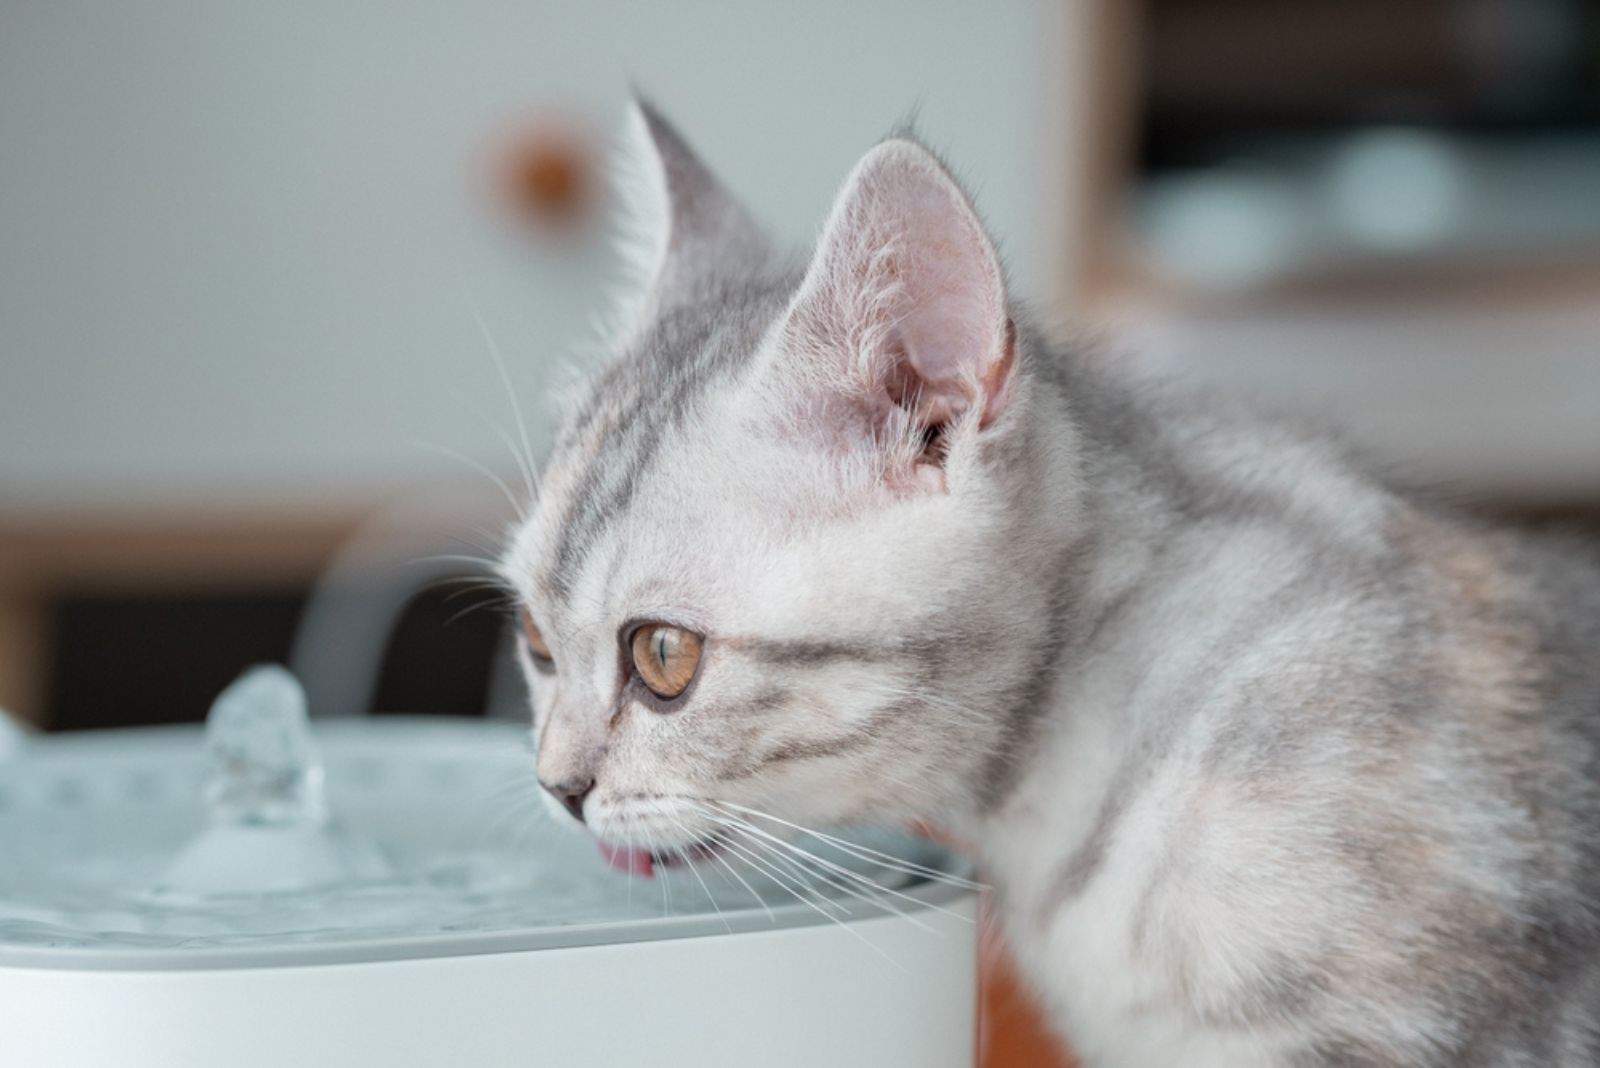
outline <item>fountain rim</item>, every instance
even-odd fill
[[[476,934],[395,937],[337,943],[179,948],[0,946],[0,968],[43,971],[158,972],[233,970],[345,964],[362,964],[503,954],[710,937],[832,926],[835,922],[800,904],[772,905],[770,914],[758,907],[714,914],[562,925]],[[901,899],[896,905],[906,914],[953,908],[978,892],[961,887],[929,882],[902,891],[917,904]],[[897,918],[893,910],[862,904],[859,915],[839,922],[849,924],[882,918]]]
[[[692,915],[546,925],[513,930],[359,938],[334,942],[173,947],[0,945],[0,969],[85,972],[182,972],[398,962],[712,937],[849,924],[896,916],[894,909],[860,902],[858,915],[839,922],[797,902]],[[197,724],[122,728],[42,737],[32,744],[34,757],[52,761],[72,749],[94,761],[119,759],[119,742],[136,736],[159,747],[188,744],[201,735]],[[524,729],[499,722],[436,716],[379,716],[386,727],[427,731],[439,738]],[[953,909],[978,892],[964,887],[927,880],[904,888],[894,907],[907,914]],[[336,717],[314,720],[312,728],[326,737],[360,729],[366,742],[385,743],[384,731],[372,732],[370,718]],[[953,876],[971,877],[969,865],[952,855],[946,871]]]

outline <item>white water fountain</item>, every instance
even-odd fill
[[[0,1065],[250,1068],[256,1066],[623,1065],[970,1065],[975,991],[973,897],[946,856],[917,839],[806,840],[825,863],[808,873],[769,854],[765,866],[706,863],[635,880],[608,870],[585,837],[547,817],[535,797],[526,728],[504,722],[395,717],[309,721],[300,685],[282,668],[255,668],[221,695],[205,728],[152,728],[8,740],[0,755]]]

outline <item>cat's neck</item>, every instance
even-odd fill
[[[1141,756],[1150,738],[1180,732],[1193,704],[1149,696],[1163,672],[1202,657],[1194,630],[1226,620],[1250,601],[1250,593],[1207,580],[1238,531],[1276,524],[1322,526],[1341,539],[1340,524],[1363,527],[1351,540],[1382,539],[1380,518],[1395,498],[1346,463],[1340,451],[1293,428],[1222,409],[1202,398],[1152,388],[1112,370],[1062,359],[1043,379],[1034,425],[1072,440],[1044,477],[1072,484],[1072,507],[1048,509],[1034,534],[1037,557],[1026,566],[1057,577],[1060,617],[1040,627],[1052,655],[1033,707],[1021,710],[1005,760],[987,769],[995,787],[947,820],[955,837],[971,844],[983,864],[1024,882],[1045,853],[1060,865],[1060,848],[1072,840],[1093,850],[1092,834],[1119,792],[1152,761]],[[1055,841],[1057,849],[1041,850],[1040,835]]]
[[[1114,383],[1105,383],[1062,358],[1046,364],[1034,383],[1029,415],[1035,441],[1028,451],[1032,462],[1017,465],[1032,488],[1010,539],[1022,555],[1018,568],[1051,586],[1048,609],[1038,612],[1029,669],[1037,676],[1016,707],[999,710],[1008,718],[998,756],[978,772],[981,784],[938,818],[941,826],[985,861],[990,847],[1038,810],[1060,806],[1058,752],[1070,749],[1079,781],[1088,782],[1096,765],[1114,763],[1124,743],[1119,726],[1099,711],[1116,705],[1111,693],[1128,682],[1103,669],[1107,643],[1119,643],[1115,619],[1150,577],[1177,525],[1182,505],[1171,498],[1148,458],[1123,444],[1133,415]]]

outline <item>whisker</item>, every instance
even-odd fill
[[[763,811],[727,801],[712,801],[713,804],[766,819],[817,838],[862,860],[872,860],[905,874],[914,874],[936,881],[971,890],[985,890],[990,888],[985,884],[970,880],[875,849],[797,824]]]
[[[811,902],[802,898],[791,888],[786,885],[768,870],[752,860],[750,854],[733,846],[720,832],[713,832],[711,839],[734,860],[751,869],[754,874],[777,886],[813,909],[828,915]],[[747,886],[751,885],[740,877],[740,881]],[[769,914],[776,920],[775,914],[771,913],[769,908]],[[758,893],[756,898],[761,899]]]
[[[944,937],[943,933],[915,916],[898,907],[880,895],[858,889],[823,870],[807,866],[804,859],[796,861],[797,866],[811,878],[820,880],[842,892],[875,907],[880,908],[904,919],[912,925],[937,936]],[[732,827],[749,837],[749,832],[742,828]]]
[[[633,906],[633,890],[635,875],[633,859],[630,855],[627,867],[627,902],[630,912]],[[637,848],[637,840],[631,822],[627,828],[626,833],[627,847],[632,854]]]
[[[787,849],[804,856],[813,863],[834,871],[847,878],[855,880],[882,894],[890,895],[923,907],[929,908],[963,920],[968,918],[954,911],[883,885],[858,873],[816,855],[740,819],[739,824],[747,831],[765,838],[777,848]]]
[[[665,918],[670,913],[670,892],[664,874],[656,876],[662,892],[662,914]],[[657,846],[653,835],[644,826],[638,826],[639,831],[645,836],[648,850],[654,856],[657,852]]]
[[[717,915],[729,933],[733,933],[733,928],[720,908],[704,879],[683,847],[677,847],[675,851],[678,856],[696,877]],[[670,821],[691,838],[693,836],[687,827],[656,803],[651,804],[657,814]]]
[[[775,922],[776,917],[770,906],[760,893],[733,868],[716,848],[709,850],[709,855],[726,869],[729,874],[747,891],[758,906],[762,908],[770,921]],[[714,815],[704,810],[703,806],[694,806],[703,814],[715,819]]]
[[[499,546],[503,543],[508,535],[516,530],[518,525],[526,521],[519,518],[516,522],[497,532],[489,530],[475,523],[470,525],[467,529],[488,545]]]
[[[497,577],[495,570],[496,564],[492,559],[466,554],[446,554],[431,554],[412,558],[406,562],[406,566],[423,566],[441,563],[459,563],[483,568],[485,573],[482,577]]]
[[[530,508],[536,493],[531,460],[525,459],[510,436],[497,422],[485,420],[488,426],[498,439],[512,455],[520,473],[523,484],[530,499],[529,504],[519,515],[526,516],[526,508]]]
[[[932,935],[944,936],[944,932],[905,910],[889,900],[872,881],[844,870],[843,871],[867,889],[855,886],[839,876],[832,875],[822,867],[807,867],[815,872],[813,878],[818,878],[841,892],[870,905],[897,916],[913,926]],[[820,865],[824,862],[813,854],[805,854],[805,859],[797,860],[803,868],[807,865]],[[738,828],[745,835],[749,835],[749,831]],[[793,847],[791,843],[784,843],[784,846]]]
[[[514,516],[521,520],[526,518],[525,506],[520,503],[505,480],[485,464],[462,453],[439,444],[425,441],[416,441],[416,447],[435,452],[460,463],[490,480],[510,507]]]
[[[444,621],[442,627],[448,627],[476,611],[486,608],[506,608],[511,602],[505,599],[497,598],[472,604],[457,612]]]
[[[838,921],[835,911],[845,916],[851,915],[849,909],[837,902],[817,893],[806,885],[806,881],[795,877],[773,863],[771,857],[765,854],[772,852],[769,848],[762,853],[756,853],[754,846],[735,842],[719,831],[713,839],[763,872],[772,881],[795,896],[800,897],[800,891],[807,891],[811,896],[800,898],[820,913]]]
[[[501,581],[484,574],[466,574],[462,575],[446,576],[431,580],[424,585],[424,589],[433,590],[451,586],[466,586],[479,589],[492,589],[507,593],[511,592]]]
[[[472,540],[458,530],[447,534],[448,540],[465,547],[473,549],[485,557],[486,565],[498,575],[498,558],[500,554],[499,539],[494,537],[484,539],[494,545],[483,544]],[[483,536],[481,530],[478,535]]]
[[[901,972],[910,975],[909,969],[849,923],[823,908],[791,887],[783,877],[774,874],[775,869],[763,863],[759,869],[765,868],[767,876],[801,902],[834,922],[854,938]],[[750,854],[724,838],[720,839],[724,846],[744,855],[746,862],[756,866],[758,862],[753,860]],[[823,902],[840,908],[848,917],[849,911],[822,897]]]
[[[495,340],[479,307],[474,300],[472,307],[473,317],[487,346],[492,360],[509,400],[522,446],[519,463],[522,468],[530,501],[537,499],[537,490],[533,473],[533,453],[519,398],[513,386],[498,344]]]
[[[751,896],[756,903],[766,914],[770,922],[775,922],[776,918],[769,904],[728,862],[719,849],[711,849],[711,857],[720,863],[728,872]]]
[[[823,891],[830,884],[824,879],[819,878],[819,873],[796,861],[792,857],[773,849],[765,843],[729,823],[722,824],[728,831],[742,834],[747,840],[744,846],[759,851],[768,862],[773,864],[820,899],[826,900],[843,915],[855,915],[854,910],[846,903],[831,897]]]
[[[480,804],[497,807],[497,811],[477,835],[480,846],[489,844],[509,827],[515,827],[519,833],[517,837],[521,840],[534,825],[537,812],[537,798],[530,788],[536,782],[530,770],[526,775],[520,772],[501,781],[481,784],[477,794]]]
[[[501,586],[494,583],[480,582],[470,585],[463,584],[463,580],[446,580],[428,585],[431,590],[446,585],[455,584],[463,587],[452,591],[443,598],[443,603],[448,604],[465,596],[476,594],[495,594],[488,600],[506,605],[514,603],[514,598]]]

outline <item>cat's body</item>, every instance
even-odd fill
[[[1216,400],[1149,388],[1064,351],[1063,413],[1096,448],[1088,484],[1100,545],[1069,550],[1082,571],[1069,593],[1063,649],[998,800],[960,833],[978,845],[999,892],[1010,940],[1088,1064],[1172,1065],[1329,1064],[1572,1065],[1600,1063],[1600,963],[1594,915],[1600,896],[1600,572],[1594,553],[1485,528],[1403,499],[1365,476],[1339,450],[1290,428],[1218,412]]]
[[[845,819],[937,823],[970,844],[995,890],[1010,941],[1068,1037],[1091,1065],[1571,1065],[1600,1063],[1600,566],[1591,554],[1482,527],[1395,495],[1317,437],[1140,379],[1115,361],[1049,345],[1006,302],[996,260],[962,195],[922,148],[888,141],[856,168],[807,272],[786,267],[670,129],[644,110],[634,140],[655,214],[645,309],[568,419],[505,565],[540,644],[529,658],[543,781],[614,850],[714,844],[735,833],[730,804],[810,825]],[[693,636],[692,682],[670,691],[640,680],[640,622]]]

